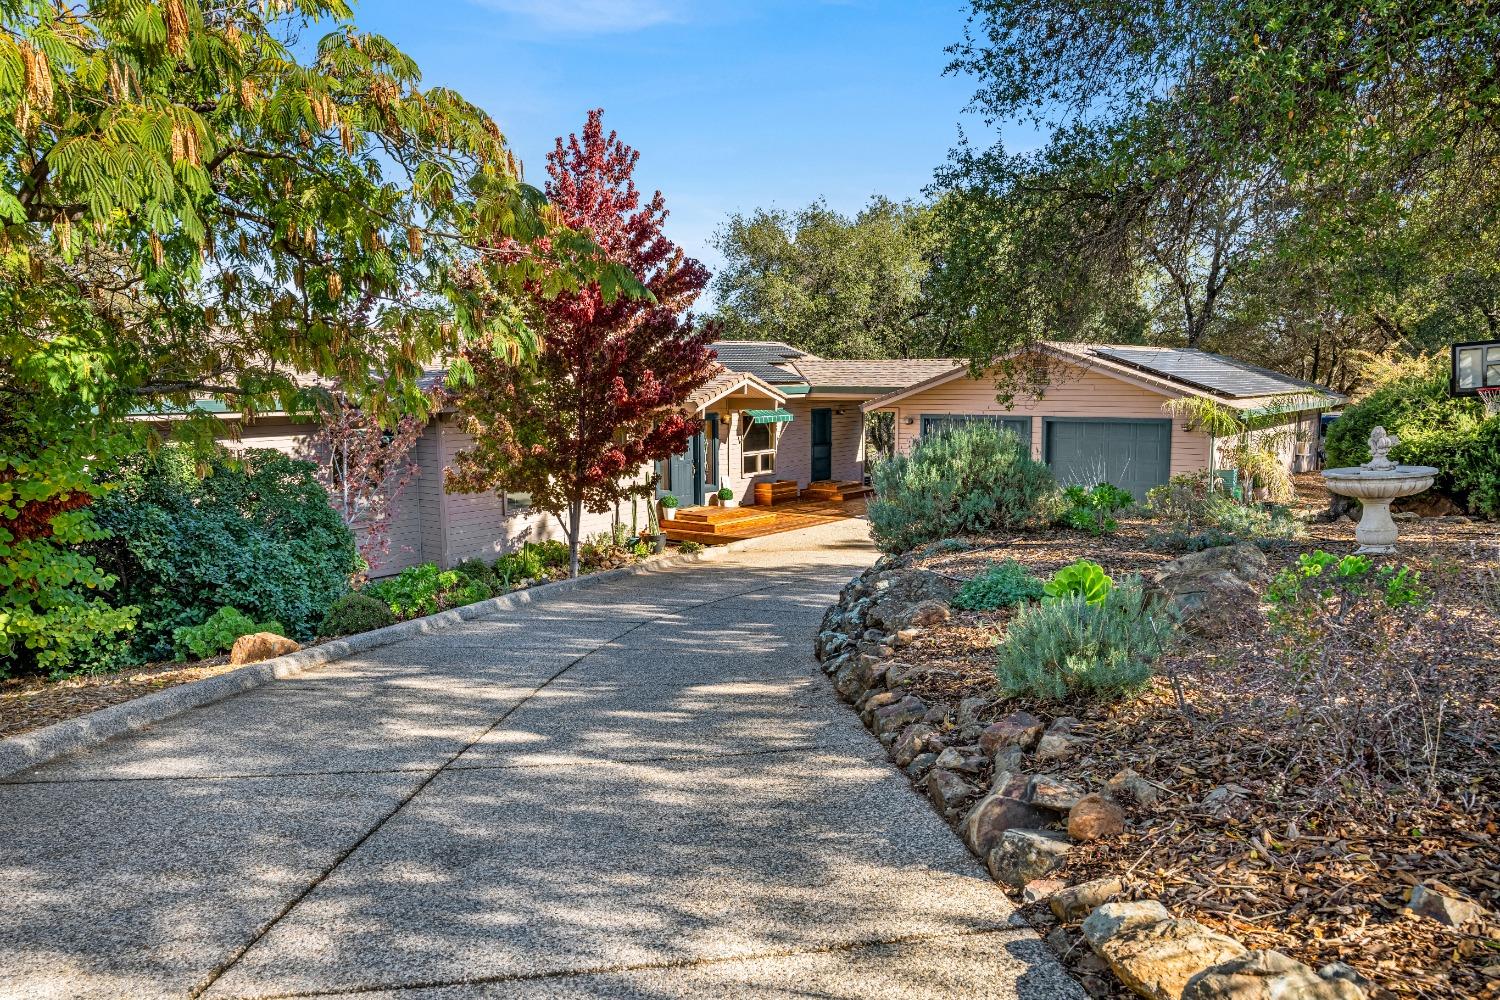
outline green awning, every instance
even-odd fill
[[[751,424],[767,424],[786,423],[793,421],[793,415],[790,411],[782,409],[751,409],[744,412],[749,416]]]

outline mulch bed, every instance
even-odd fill
[[[1500,914],[1500,617],[1500,539],[1493,524],[1444,518],[1402,524],[1400,562],[1418,569],[1435,593],[1432,611],[1412,618],[1413,659],[1445,679],[1449,695],[1439,752],[1408,781],[1315,780],[1317,747],[1305,720],[1278,709],[1276,672],[1266,665],[1276,644],[1260,608],[1245,608],[1229,639],[1188,642],[1158,663],[1158,678],[1144,695],[1114,706],[997,704],[988,716],[1024,707],[1048,718],[1069,714],[1082,717],[1091,748],[1058,769],[1097,788],[1123,768],[1133,769],[1166,792],[1152,808],[1134,807],[1125,837],[1076,849],[1062,875],[1070,882],[1123,875],[1131,891],[1239,939],[1251,948],[1275,948],[1314,966],[1345,961],[1374,982],[1373,995],[1389,997],[1500,998],[1500,941],[1476,931],[1462,932],[1401,912],[1411,885],[1446,886]],[[913,564],[954,579],[968,579],[1000,559],[1016,559],[1041,577],[1081,557],[1095,560],[1114,576],[1145,572],[1174,557],[1145,547],[1150,522],[1125,519],[1117,532],[1102,537],[1052,531],[979,539],[975,550],[927,556]],[[913,693],[929,701],[993,694],[993,649],[1013,612],[955,612],[951,621],[900,652],[903,661],[946,671],[913,685]],[[1316,547],[1340,554],[1354,550],[1353,523],[1314,524],[1307,538],[1268,553],[1273,572]],[[1242,787],[1245,797],[1228,819],[1208,815],[1199,804],[1210,790],[1227,784]],[[1055,923],[1040,904],[1025,911],[1045,934]]]
[[[121,672],[77,677],[54,681],[43,678],[17,678],[0,681],[0,738],[14,736],[176,686],[208,678],[237,668],[229,665],[227,656],[188,664],[179,663],[150,665]]]

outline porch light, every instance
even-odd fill
[[[907,416],[903,418],[903,425],[910,426],[914,425],[916,421],[914,416]]]

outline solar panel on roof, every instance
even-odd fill
[[[712,345],[720,363],[733,371],[752,374],[771,384],[804,384],[804,379],[795,371],[774,363],[804,356],[804,353],[783,344],[751,341],[721,341]]]
[[[1096,355],[1230,397],[1249,397],[1269,395],[1312,389],[1321,390],[1321,386],[1232,358],[1193,349],[1161,349],[1121,347],[1093,348]]]

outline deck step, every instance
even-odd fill
[[[680,510],[674,520],[661,522],[663,530],[671,537],[676,537],[673,533],[675,527],[679,533],[707,534],[733,534],[748,527],[758,527],[774,523],[775,514],[752,508],[694,507]]]
[[[754,497],[757,506],[768,506],[781,502],[788,502],[799,498],[799,489],[796,481],[787,481],[762,482],[754,484]]]
[[[800,493],[803,499],[842,501],[863,497],[873,493],[872,489],[861,482],[851,481],[840,482],[836,481],[821,481],[812,483]]]

